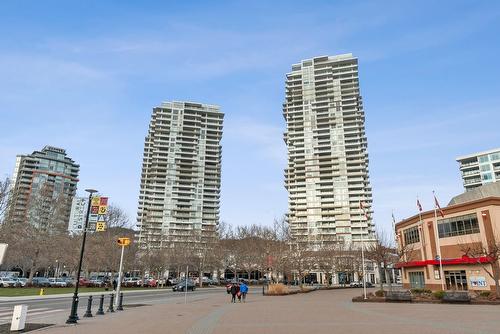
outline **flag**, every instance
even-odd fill
[[[418,210],[421,212],[423,211],[421,203],[420,203],[418,198],[417,197],[417,202],[416,202]]]
[[[434,194],[435,206],[439,211],[440,215],[444,218],[444,213],[439,204],[437,199],[435,195]]]

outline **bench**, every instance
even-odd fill
[[[444,295],[442,300],[445,302],[450,303],[470,303],[471,299],[467,291],[446,291]]]
[[[385,296],[386,301],[403,302],[411,302],[412,300],[412,296],[410,291],[388,291],[386,294],[386,298]]]

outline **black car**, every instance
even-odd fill
[[[185,291],[186,285],[186,280],[181,280],[179,283],[173,286],[172,285],[172,290],[175,291]],[[194,291],[196,287],[194,281],[188,279],[187,282],[187,288],[188,292],[189,290]]]

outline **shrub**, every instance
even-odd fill
[[[434,293],[432,294],[434,298],[438,299],[442,299],[444,297],[445,293],[446,292],[441,290],[439,291],[432,292]]]
[[[383,290],[378,290],[375,292],[375,296],[380,297],[384,297],[385,295],[385,291]]]
[[[419,288],[410,289],[412,290],[410,291],[414,294],[431,294],[432,292],[432,291],[428,289]]]
[[[269,284],[267,294],[270,295],[284,295],[289,293],[289,291],[288,287],[281,283],[276,283],[278,284]]]
[[[480,297],[486,297],[486,298],[490,297],[491,293],[490,291],[482,291],[479,293]]]

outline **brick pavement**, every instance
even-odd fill
[[[500,333],[500,306],[476,305],[404,304],[351,303],[352,296],[362,293],[360,289],[318,291],[306,294],[276,297],[264,297],[258,294],[250,294],[246,304],[230,304],[228,295],[224,293],[184,304],[180,302],[176,303],[136,308],[98,318],[84,319],[76,326],[66,326],[40,330],[42,334],[105,333],[137,333],[146,334],[163,333],[214,334],[237,333],[275,333],[348,333],[353,334],[362,333],[378,334],[403,333],[407,334],[460,333]]]

